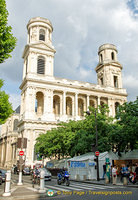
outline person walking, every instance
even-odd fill
[[[106,162],[103,166],[103,181],[106,174]]]
[[[136,172],[136,179],[138,179],[138,163],[136,163],[135,174]]]
[[[114,167],[112,169],[112,177],[113,185],[116,185],[117,179],[117,168],[115,164]]]

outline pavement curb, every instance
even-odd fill
[[[113,184],[111,183],[108,184],[104,183],[100,183],[100,180],[99,182],[97,181],[98,182],[89,181],[85,180],[87,181],[80,180],[70,179],[70,181],[78,182],[90,184],[102,185],[107,186],[113,186]],[[138,185],[123,185],[123,183],[117,183],[116,187],[117,186],[118,186],[122,187],[120,186],[125,187],[129,187],[138,188]],[[53,177],[51,178],[56,179],[56,177]]]

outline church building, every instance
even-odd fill
[[[26,138],[26,142],[27,148],[23,149],[25,153],[24,157],[25,161],[25,165],[30,165],[35,162],[36,158],[34,148],[35,142],[39,134],[46,133],[46,131],[57,126],[60,121],[79,120],[84,119],[84,114],[88,109],[89,106],[97,107],[99,105],[108,104],[110,110],[109,115],[114,117],[118,105],[127,101],[127,96],[126,89],[123,88],[122,83],[122,65],[118,62],[117,55],[118,52],[116,46],[112,44],[104,44],[100,46],[98,51],[99,59],[98,63],[95,69],[97,74],[97,84],[62,78],[58,78],[54,76],[54,56],[56,51],[52,43],[52,34],[53,28],[51,22],[45,18],[37,17],[30,20],[27,25],[27,44],[24,49],[23,56],[24,61],[22,82],[20,86],[21,94],[21,99],[20,112],[15,112],[12,116],[7,119],[6,123],[2,125],[0,144],[0,166],[10,167],[14,164],[16,164],[19,158],[19,149],[17,147],[17,138]]]

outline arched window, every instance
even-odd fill
[[[103,113],[104,113],[104,108],[103,110],[105,102],[104,101],[100,101],[100,112]]]
[[[111,55],[111,59],[114,60],[115,59],[114,54],[114,52],[112,52]]]
[[[90,107],[95,107],[95,104],[93,100],[90,100],[89,103]]]
[[[41,29],[40,28],[39,35],[39,40],[45,41],[45,30]]]
[[[100,54],[100,59],[102,63],[103,61],[103,56],[104,55]]]
[[[83,100],[79,98],[78,101],[78,114],[79,116],[83,116],[84,114],[84,105]]]
[[[37,114],[38,115],[42,115],[44,110],[44,96],[42,92],[37,92],[36,95],[35,109],[35,111]]]
[[[114,87],[117,88],[118,88],[118,77],[116,76],[113,77],[114,81]]]
[[[40,74],[44,74],[45,72],[45,58],[43,56],[39,56],[38,58],[37,67],[37,73]]]
[[[117,101],[115,104],[115,115],[116,115],[119,108],[119,104],[120,105]]]
[[[54,114],[59,115],[60,115],[60,97],[57,95],[56,94],[53,98],[53,110]]]
[[[104,103],[105,105],[104,101],[100,101],[101,108],[102,107],[104,107]]]
[[[17,128],[18,124],[18,119],[16,119],[14,120],[13,131],[17,131],[18,127]]]
[[[66,114],[68,115],[72,115],[72,99],[69,97],[67,97],[66,100]]]
[[[102,78],[101,76],[100,81],[101,86],[103,86],[103,76]]]

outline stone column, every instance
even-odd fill
[[[100,96],[98,96],[97,99],[97,104],[99,107],[100,103]]]
[[[72,99],[72,115],[74,118],[75,114],[75,109],[74,96]]]
[[[77,118],[78,114],[78,93],[75,93],[75,115]]]
[[[113,98],[112,103],[112,116],[115,117],[115,100]]]
[[[66,115],[66,93],[67,92],[63,91],[63,97],[62,95],[63,100],[62,98],[63,108],[63,115]]]
[[[47,99],[47,95],[45,90],[44,97],[44,116],[46,114],[48,110],[47,109],[48,104]]]
[[[0,165],[1,167],[2,159],[2,140],[1,138],[0,145]]]
[[[89,110],[89,105],[90,107],[89,102],[89,95],[87,95],[87,110]]]
[[[109,113],[109,116],[113,116],[113,111],[112,98],[109,97],[108,100]]]
[[[0,161],[2,167],[3,165],[4,153],[4,139],[3,137],[1,144],[1,163]]]

